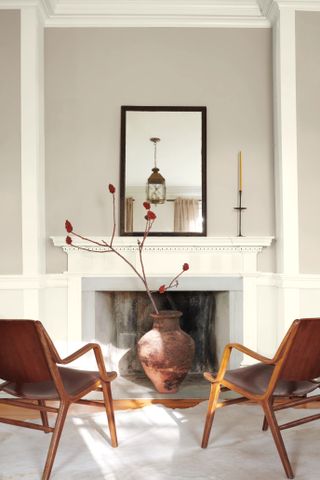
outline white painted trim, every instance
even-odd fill
[[[320,11],[320,0],[159,0],[151,2],[147,0],[79,0],[75,1],[65,0],[0,0],[0,9],[15,9],[36,8],[43,19],[45,27],[75,28],[86,27],[90,28],[101,27],[112,28],[147,27],[226,28],[269,28],[272,20],[279,8],[287,7],[303,11]]]
[[[243,344],[255,351],[257,351],[258,341],[258,332],[257,313],[258,309],[257,298],[257,276],[244,276],[243,281]]]
[[[75,276],[74,274],[63,273],[59,274],[52,274],[28,276],[24,275],[0,275],[0,290],[13,290],[32,289],[37,288],[41,289],[46,288],[64,288],[68,286],[69,278]],[[267,286],[281,288],[296,288],[305,290],[312,289],[320,289],[320,274],[311,274],[289,275],[261,272],[251,274],[247,273],[243,275],[246,279],[253,278],[256,280],[258,286]],[[234,274],[218,275],[228,283],[230,278],[235,278]],[[104,278],[105,274],[94,274],[94,278]],[[121,280],[121,275],[113,275],[116,282]],[[199,281],[204,276],[200,275],[194,275],[193,278],[199,277]],[[156,275],[152,275],[153,279],[158,277]],[[213,280],[217,275],[212,275]],[[93,276],[88,274],[87,278]],[[133,274],[132,279],[136,278]]]
[[[29,7],[39,7],[39,8],[45,3],[41,0],[0,0],[0,9],[12,9],[12,10],[24,8]]]
[[[281,8],[292,8],[296,10],[315,11],[320,11],[320,0],[257,0],[260,7],[262,13],[266,18],[270,18],[273,10],[278,10]]]
[[[33,276],[17,275],[0,275],[0,290],[15,290],[32,289],[55,288],[64,288],[68,286],[68,277],[64,274],[52,274],[48,275],[37,275]]]
[[[49,17],[49,15],[53,13],[50,4],[50,0],[0,0],[0,10],[2,9],[11,10],[34,9],[38,12],[39,16],[42,20],[43,25],[45,24],[45,20]]]
[[[51,1],[51,6],[55,13],[98,14],[107,14],[120,13],[138,14],[159,13],[182,14],[180,13],[192,14],[217,15],[221,16],[228,15],[259,15],[261,12],[256,0],[163,0],[88,0],[78,0],[74,1],[66,0],[54,0],[54,7]]]
[[[39,12],[36,7],[28,7],[21,10],[21,106],[21,194],[22,216],[22,239],[23,273],[28,275],[44,273],[45,269],[45,252],[44,173],[44,94],[43,69],[44,63],[43,40],[44,29]]]
[[[201,249],[208,248],[221,249],[228,248],[237,249],[254,248],[261,249],[270,246],[274,238],[271,236],[255,237],[252,236],[248,237],[148,237],[144,248],[165,249],[173,250],[182,248],[189,249]],[[115,237],[113,244],[116,247],[130,248],[137,249],[137,237]],[[75,249],[74,247],[66,245],[65,236],[52,236],[50,238],[55,246],[62,247],[67,251]],[[73,238],[74,243],[79,245],[89,247],[93,245],[90,242]],[[103,240],[107,241],[110,239],[94,236],[87,235],[93,240],[98,242]],[[92,247],[93,250],[98,247]]]
[[[288,7],[293,8],[296,10],[301,10],[316,11],[320,10],[320,0],[273,0],[279,5],[280,9],[282,7]]]
[[[54,15],[46,19],[46,27],[51,28],[96,28],[149,28],[153,27],[164,28],[255,28],[270,28],[270,21],[264,18],[256,17],[229,17],[203,16],[179,15],[175,16],[161,15],[146,15],[140,16],[120,15],[122,16],[110,15],[106,16],[100,15],[83,16],[79,17],[73,16]]]
[[[262,15],[259,7],[255,0],[235,0],[231,1],[201,0],[160,0],[156,1],[136,0],[132,1],[122,0],[97,0],[93,1],[87,0],[70,1],[66,0],[0,0],[0,8],[13,9],[21,9],[29,7],[37,8],[45,20],[45,27],[122,27],[163,27],[244,28],[270,28],[269,20]]]
[[[281,8],[278,12],[278,16],[273,28],[274,42],[274,52],[273,56],[274,74],[275,149],[275,181],[276,203],[277,249],[277,269],[279,273],[290,274],[297,274],[299,270],[299,233],[298,210],[298,171],[297,148],[297,123],[296,100],[296,62],[295,39],[295,12],[293,8]]]

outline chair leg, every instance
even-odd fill
[[[264,417],[262,427],[262,431],[267,431],[268,429],[268,422],[266,418],[266,415],[264,415]]]
[[[220,392],[220,383],[216,383],[211,385],[211,390],[210,394],[208,407],[206,419],[204,430],[201,447],[205,448],[207,447],[210,434],[215,412],[216,407]]]
[[[101,382],[102,386],[103,394],[108,422],[111,440],[111,444],[114,448],[118,446],[118,443],[116,429],[114,414],[113,402],[110,383],[108,382]]]
[[[280,430],[272,407],[271,402],[263,402],[262,406],[264,410],[267,422],[269,425],[272,434],[282,463],[287,476],[290,480],[294,478],[293,472],[290,464],[286,450]]]
[[[40,411],[41,418],[43,426],[49,427],[48,416],[46,411]],[[45,406],[45,401],[43,400],[38,400],[38,404],[41,406]],[[50,433],[48,432],[43,432],[46,433]]]
[[[50,476],[53,464],[57,450],[62,431],[68,410],[70,404],[68,403],[61,402],[53,433],[52,436],[48,452],[45,466],[42,477],[42,480],[48,480]]]
[[[265,414],[264,416],[262,428],[262,431],[267,431],[268,429],[268,422]],[[274,402],[274,398],[272,398],[271,403],[272,406]]]

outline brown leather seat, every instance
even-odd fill
[[[294,478],[293,473],[280,431],[289,428],[297,426],[320,418],[320,414],[310,415],[302,419],[291,421],[279,426],[274,412],[314,401],[320,400],[320,395],[306,396],[320,386],[320,318],[295,320],[290,328],[273,358],[269,359],[239,344],[230,344],[226,345],[219,370],[215,375],[207,371],[203,376],[212,383],[207,414],[201,447],[207,447],[216,408],[249,400],[261,404],[265,414],[263,425],[263,430],[270,428],[285,471],[288,478]],[[246,367],[231,370],[227,370],[229,359],[233,348],[245,353],[260,362]],[[220,390],[233,390],[242,397],[218,403]],[[277,397],[285,397],[281,404],[274,402]]]
[[[65,390],[70,396],[76,396],[84,390],[91,387],[94,389],[100,385],[100,375],[98,371],[87,371],[61,367],[57,367]],[[11,395],[19,397],[27,397],[36,399],[59,400],[59,394],[53,381],[44,381],[35,383],[29,382],[19,383],[13,382],[7,383],[2,390]],[[110,381],[117,377],[114,371],[110,377]]]
[[[237,369],[226,371],[224,378],[230,383],[255,395],[261,395],[265,393],[268,387],[272,374],[274,371],[274,366],[270,365],[266,365],[262,363],[258,363],[253,365]],[[279,379],[273,392],[273,396],[301,396],[306,395],[318,388],[319,384],[311,381],[287,381],[283,379]]]
[[[0,320],[0,379],[5,380],[0,386],[0,391],[10,394],[16,398],[0,398],[0,403],[10,404],[15,406],[39,410],[42,421],[42,425],[29,422],[5,418],[0,418],[0,422],[21,426],[53,433],[51,440],[43,473],[42,480],[49,479],[68,409],[71,403],[82,403],[103,406],[107,414],[112,446],[117,447],[117,439],[110,382],[117,376],[116,372],[106,372],[102,353],[99,344],[91,343],[86,345],[65,359],[61,359],[50,338],[40,322],[29,320]],[[95,353],[98,371],[86,371],[63,367],[91,350]],[[103,391],[103,401],[83,400],[82,397],[95,390]],[[54,427],[49,426],[47,412],[57,413],[56,421]],[[60,402],[58,407],[46,404],[47,400]]]

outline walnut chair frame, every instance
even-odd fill
[[[89,343],[64,359],[60,357],[43,325],[39,321],[27,320],[0,320],[0,379],[5,380],[0,386],[0,390],[12,396],[8,398],[0,398],[0,403],[40,411],[42,424],[37,424],[32,422],[0,417],[0,422],[43,431],[52,435],[42,476],[42,480],[49,479],[69,406],[73,403],[104,406],[106,411],[108,422],[112,447],[118,447],[111,388],[110,382],[117,376],[116,372],[106,372],[103,356],[100,346],[94,343]],[[85,371],[59,366],[68,364],[77,359],[93,349],[99,371]],[[96,390],[103,391],[103,401],[82,399],[85,395]],[[54,427],[50,427],[48,419],[48,412],[57,414]],[[46,401],[51,401],[49,406]],[[54,406],[58,402],[59,407]]]
[[[267,358],[237,343],[226,344],[218,373],[214,375],[208,372],[204,373],[205,378],[211,382],[211,388],[207,413],[202,441],[202,449],[207,447],[211,429],[216,409],[225,406],[249,400],[261,405],[264,412],[263,430],[267,430],[269,426],[284,469],[288,478],[292,479],[294,476],[281,433],[282,430],[297,426],[320,418],[320,414],[310,415],[306,417],[279,425],[274,412],[320,400],[320,395],[306,396],[320,386],[320,343],[320,318],[306,318],[294,321],[272,359]],[[259,362],[250,366],[228,371],[227,367],[233,348],[253,358]],[[238,393],[242,397],[218,402],[220,392],[230,390]],[[282,401],[274,402],[278,397],[282,397]]]

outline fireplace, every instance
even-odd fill
[[[258,349],[259,310],[259,296],[258,285],[262,278],[257,271],[257,256],[260,251],[271,244],[272,238],[242,237],[154,238],[149,238],[144,253],[146,270],[151,290],[157,290],[160,285],[169,283],[179,267],[185,262],[190,263],[190,269],[180,280],[178,288],[170,293],[170,297],[160,301],[169,303],[165,308],[175,308],[188,311],[193,303],[198,304],[197,327],[193,333],[197,336],[198,350],[191,375],[200,375],[203,370],[214,369],[225,345],[229,341],[243,343],[254,350]],[[71,246],[66,246],[63,238],[53,238],[54,245],[62,247],[68,256],[68,272],[66,272],[68,299],[68,310],[67,341],[70,346],[75,342],[85,342],[96,340],[102,343],[105,352],[108,367],[119,372],[120,377],[141,376],[141,371],[134,354],[134,346],[137,339],[150,326],[144,288],[140,281],[123,261],[115,256],[109,255],[98,255],[93,252],[80,251]],[[139,269],[139,256],[135,238],[116,237],[113,244]],[[231,368],[248,363],[248,359],[236,352],[231,358]],[[190,333],[194,327],[194,320],[187,321],[186,314],[182,326]],[[137,319],[139,310],[145,311],[140,324]],[[119,330],[118,326],[127,322],[133,325]],[[206,321],[202,319],[203,309],[209,312]],[[84,245],[94,251],[100,248]],[[204,340],[201,345],[201,335]],[[131,330],[132,326],[139,327]]]
[[[104,278],[95,279],[87,277],[83,283],[83,341],[97,341],[101,344],[106,355],[106,362],[109,368],[118,372],[120,382],[129,397],[148,396],[158,397],[151,384],[145,375],[136,354],[136,345],[141,336],[152,327],[152,321],[150,315],[152,308],[150,301],[144,291],[129,290],[125,291],[110,290],[110,283]],[[179,310],[183,313],[180,323],[181,328],[195,339],[195,355],[191,370],[181,387],[183,397],[195,396],[199,398],[208,396],[208,383],[203,381],[203,372],[216,370],[223,347],[230,339],[230,329],[232,332],[231,336],[238,341],[242,341],[242,325],[238,320],[241,316],[242,295],[241,282],[238,278],[228,279],[229,286],[228,290],[216,291],[212,285],[211,290],[176,290],[169,291],[162,295],[155,293],[155,299],[159,309],[172,309]],[[240,362],[240,357],[236,355],[233,359],[233,366],[238,366]],[[226,288],[226,279],[223,280]]]
[[[96,340],[107,346],[112,360],[113,352],[119,349],[123,354],[121,358],[111,362],[121,375],[129,375],[138,376],[144,373],[136,354],[136,345],[141,336],[152,328],[152,320],[150,316],[152,309],[148,298],[145,292],[96,292],[96,304],[99,303],[101,307],[96,310],[95,324]],[[183,313],[180,323],[181,328],[195,340],[195,354],[190,374],[198,374],[208,370],[213,371],[217,366],[217,354],[215,330],[216,316],[216,309],[221,303],[220,296],[225,296],[225,292],[199,291],[170,291],[162,295],[158,294],[153,295],[160,310],[178,310]],[[227,319],[229,313],[225,312]]]

